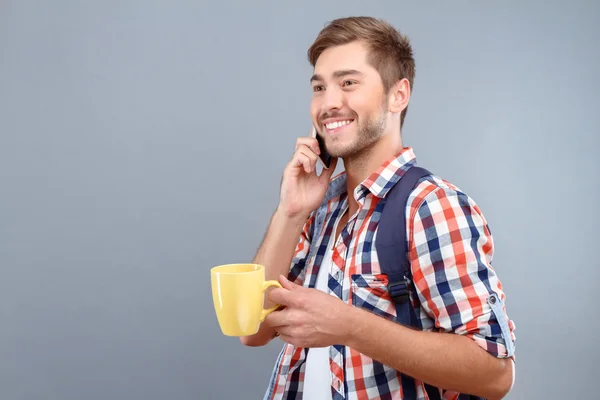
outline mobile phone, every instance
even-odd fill
[[[323,168],[328,169],[330,168],[332,160],[332,156],[327,152],[323,138],[319,135],[318,135],[315,127],[313,125],[312,130],[312,137],[317,139],[319,146],[320,152],[319,156],[319,160],[322,164]]]

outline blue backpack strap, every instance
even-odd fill
[[[387,195],[378,227],[376,243],[376,249],[382,273],[388,274],[388,290],[395,304],[399,323],[417,327],[418,322],[412,315],[409,299],[409,290],[412,283],[410,263],[407,252],[406,225],[405,213],[407,200],[419,180],[432,174],[424,168],[412,166],[390,190]]]
[[[410,262],[407,255],[406,222],[405,214],[407,199],[420,179],[431,174],[429,171],[413,165],[390,190],[386,197],[378,228],[376,242],[376,248],[381,272],[388,275],[388,289],[396,308],[398,323],[408,326],[420,328],[420,322],[416,316],[409,299],[409,291],[412,284]],[[416,391],[414,379],[403,374],[401,378],[404,399],[411,400],[416,399]],[[430,391],[428,387],[428,393],[431,400],[436,400],[440,399],[439,391],[434,388]]]
[[[410,259],[409,261],[406,234],[407,228],[405,215],[408,197],[422,178],[432,175],[428,170],[413,165],[390,190],[386,197],[384,207],[380,217],[377,233],[376,248],[381,272],[388,275],[388,289],[396,308],[398,323],[418,329],[422,328],[420,321],[417,317],[409,299],[409,292],[413,286]],[[414,379],[403,374],[400,379],[405,400],[416,400],[416,389]],[[440,389],[425,383],[425,388],[430,400],[441,400]],[[481,398],[461,393],[458,400],[476,400]]]

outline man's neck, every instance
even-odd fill
[[[403,148],[400,133],[387,133],[380,138],[377,142],[354,157],[343,159],[346,173],[346,181],[349,205],[349,215],[352,216],[358,209],[358,204],[353,197],[354,189],[374,172],[386,161],[398,154]]]

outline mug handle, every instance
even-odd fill
[[[260,320],[260,322],[263,322],[267,315],[276,310],[281,306],[277,304],[273,307],[268,309],[263,309],[261,313]],[[272,286],[282,288],[281,284],[277,281],[275,280],[271,280],[269,281],[265,281],[263,284],[263,292],[268,288]]]

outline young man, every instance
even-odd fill
[[[502,286],[491,265],[493,242],[487,223],[475,202],[452,184],[432,174],[421,179],[413,189],[406,204],[406,230],[411,273],[410,303],[419,321],[418,329],[397,323],[395,307],[387,287],[387,277],[381,269],[376,248],[379,219],[388,192],[417,161],[412,149],[402,145],[401,130],[411,94],[415,68],[409,41],[384,21],[364,17],[337,19],[323,29],[307,53],[315,72],[310,81],[314,92],[310,109],[312,120],[330,155],[344,160],[345,172],[331,180],[335,164],[317,176],[316,169],[320,147],[313,137],[298,138],[295,152],[282,177],[280,201],[254,262],[265,265],[267,279],[279,279],[284,288],[271,290],[266,306],[280,304],[286,307],[269,315],[254,336],[240,338],[244,345],[261,346],[278,336],[286,343],[276,363],[265,399],[460,399],[478,396],[499,400],[511,389],[514,379],[514,324],[506,317]],[[317,217],[324,221],[320,229],[314,228]],[[411,382],[413,394],[406,389]]]

